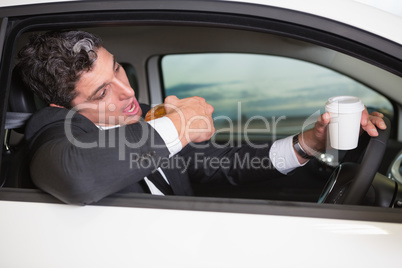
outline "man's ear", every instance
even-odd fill
[[[52,107],[64,108],[65,108],[65,107],[51,103],[51,104],[48,105]]]

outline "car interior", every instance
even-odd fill
[[[128,17],[119,21],[117,14],[111,21],[99,22],[99,16],[94,15],[78,23],[69,21],[63,26],[51,25],[51,17],[44,23],[22,28],[8,44],[14,44],[15,49],[10,49],[14,55],[26,41],[29,35],[35,32],[57,29],[77,28],[97,34],[103,39],[105,46],[123,66],[140,102],[155,105],[161,103],[167,94],[163,79],[163,69],[160,64],[166,55],[178,55],[212,53],[236,53],[282,57],[310,63],[330,69],[360,83],[378,93],[391,104],[392,109],[383,111],[390,120],[392,127],[389,141],[378,172],[392,180],[400,177],[401,133],[399,129],[400,103],[395,100],[402,100],[402,93],[399,89],[402,82],[402,78],[384,65],[389,58],[378,51],[372,51],[362,44],[357,44],[337,36],[329,38],[330,34],[307,29],[301,36],[299,26],[282,24],[274,21],[261,22],[261,26],[253,28],[239,25],[241,18],[220,22],[223,18],[211,15],[196,22],[184,16],[176,20],[160,19],[156,22],[149,17],[134,19]],[[262,178],[260,183],[238,186],[228,184],[214,185],[193,183],[196,196],[276,200],[311,202],[317,202],[330,176],[336,167],[325,161],[325,158],[310,160],[306,166],[298,169],[289,176],[271,180]],[[44,105],[32,94],[22,82],[17,71],[10,67],[6,129],[1,164],[1,188],[36,189],[30,178],[27,160],[27,148],[23,138],[24,132],[24,124],[31,114]],[[341,162],[345,160],[359,162],[362,152],[355,152],[351,160],[346,151],[332,152]],[[270,142],[285,135],[269,133],[258,137],[258,142]],[[367,50],[370,50],[373,60],[369,59]],[[330,91],[326,94],[338,94]],[[230,96],[231,92],[222,92]],[[245,142],[237,139],[236,143]],[[326,100],[322,99],[322,107]]]

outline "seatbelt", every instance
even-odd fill
[[[33,113],[14,112],[7,112],[6,115],[5,129],[15,129],[23,127],[31,116],[32,114]]]

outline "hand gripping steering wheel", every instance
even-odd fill
[[[317,203],[324,203],[345,204],[356,205],[360,204],[363,200],[371,185],[382,160],[386,148],[386,144],[389,138],[391,125],[389,119],[384,117],[384,121],[387,126],[386,130],[377,129],[379,134],[377,137],[371,137],[365,151],[364,155],[360,164],[348,162],[339,164],[330,177]],[[366,146],[363,142],[357,146]],[[362,135],[368,135],[366,132]]]

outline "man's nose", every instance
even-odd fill
[[[130,98],[134,96],[134,91],[129,84],[127,84],[121,81],[118,81],[118,95],[119,99],[123,100],[126,99]]]

